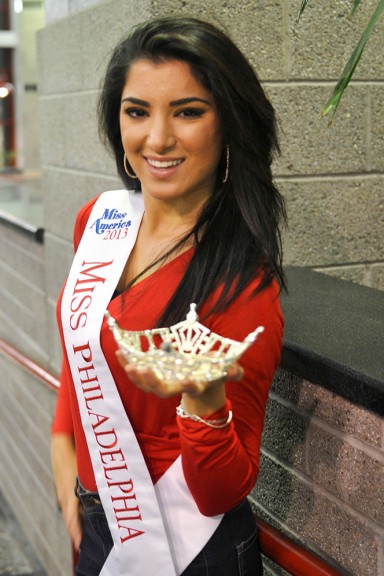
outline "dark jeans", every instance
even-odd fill
[[[181,576],[262,576],[263,572],[257,539],[257,530],[249,503],[246,499],[238,506],[225,514],[219,526],[202,550],[185,570]],[[112,539],[103,509],[96,493],[82,492],[81,487],[78,493],[84,507],[84,530],[76,572],[76,576],[98,576],[103,565],[113,545]]]

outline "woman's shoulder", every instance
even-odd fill
[[[74,233],[73,240],[75,251],[79,244],[85,228],[93,207],[100,195],[93,198],[81,207],[77,215],[74,228]]]
[[[208,317],[209,323],[209,328],[216,331],[221,334],[236,339],[241,340],[260,325],[267,327],[269,331],[282,335],[284,320],[280,305],[280,289],[277,281],[274,279],[265,287],[259,291],[257,290],[262,280],[262,274],[256,276],[234,300],[228,305],[224,311],[215,313]]]
[[[264,324],[280,326],[283,324],[283,317],[280,304],[280,288],[276,279],[272,279],[268,285],[258,290],[263,277],[259,276],[248,284],[246,288],[242,291],[229,308],[232,309],[228,312],[233,316],[234,315],[245,324],[252,322],[257,319]]]
[[[74,229],[74,235],[73,239],[75,250],[77,249],[93,208],[98,199],[103,195],[113,195],[115,191],[116,193],[122,190],[111,190],[99,194],[91,199],[82,206],[79,211],[76,218]],[[128,195],[129,191],[125,190]]]

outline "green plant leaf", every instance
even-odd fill
[[[384,11],[384,0],[380,0],[380,1],[375,11],[362,34],[358,42],[342,72],[333,91],[331,96],[325,105],[322,111],[322,115],[323,117],[332,112],[331,122],[342,97],[349,83],[363,52],[371,32],[373,28]]]
[[[351,10],[351,15],[354,15],[357,9],[361,3],[362,0],[353,0],[353,6]]]
[[[351,11],[351,15],[354,15],[362,0],[353,0],[353,5]],[[303,13],[309,1],[310,0],[302,0],[299,12],[299,18]]]
[[[310,0],[302,0],[299,13],[299,19],[300,17],[304,11],[309,1]]]

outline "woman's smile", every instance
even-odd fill
[[[175,160],[159,160],[151,158],[146,158],[147,162],[152,166],[155,168],[161,169],[165,169],[176,166],[180,165],[183,161],[183,159]]]
[[[177,172],[177,168],[183,163],[184,159],[179,159],[175,160],[171,159],[168,160],[164,159],[157,159],[146,157],[145,158],[149,166],[149,170],[153,176],[161,179],[164,178],[168,178]]]

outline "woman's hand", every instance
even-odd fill
[[[190,380],[186,380],[178,382],[167,383],[159,379],[150,368],[138,368],[128,362],[122,352],[118,350],[116,355],[129,380],[142,391],[148,393],[152,393],[161,398],[169,398],[175,396],[183,395],[184,401],[195,406],[194,414],[205,413],[205,409],[209,412],[213,412],[220,408],[225,402],[225,385],[226,381],[238,381],[242,379],[244,375],[243,367],[236,363],[229,368],[225,377],[214,381],[203,381],[195,382]],[[197,408],[201,405],[201,409]]]
[[[79,550],[82,537],[82,524],[80,514],[80,504],[78,499],[74,493],[74,488],[77,474],[76,457],[73,437],[65,434],[53,434],[51,442],[51,455],[58,502],[63,515],[67,530],[73,544],[75,551]]]

